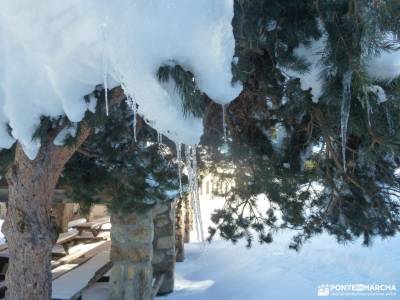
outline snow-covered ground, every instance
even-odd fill
[[[316,292],[320,285],[359,284],[376,284],[395,285],[400,290],[400,237],[384,240],[376,240],[372,248],[362,247],[359,242],[345,246],[339,246],[331,236],[323,235],[315,238],[298,253],[287,248],[292,233],[286,232],[275,238],[274,242],[269,245],[255,245],[250,249],[246,249],[243,242],[236,245],[220,240],[216,240],[204,248],[198,243],[193,243],[186,245],[186,262],[176,264],[176,291],[167,297],[168,300],[223,300],[301,300],[320,299]],[[221,201],[203,198],[201,203],[205,228],[209,223],[209,216],[213,208],[221,205]],[[399,290],[395,296],[370,294],[375,299],[397,299],[400,295]],[[360,295],[352,295],[350,299],[364,299],[369,297]],[[346,296],[332,296],[328,299],[345,299]]]
[[[186,258],[185,262],[177,264],[175,292],[164,299],[171,300],[295,300],[304,300],[321,299],[317,294],[318,287],[322,285],[357,284],[376,284],[395,285],[398,291],[394,296],[384,295],[375,295],[372,299],[400,299],[400,236],[385,240],[376,240],[372,248],[365,248],[356,243],[345,246],[339,246],[331,236],[323,235],[315,238],[297,253],[287,248],[292,232],[285,232],[275,238],[274,242],[269,245],[260,245],[256,244],[248,250],[243,242],[236,245],[218,239],[209,244],[203,245],[197,242],[186,244]],[[217,199],[211,199],[203,197],[201,201],[204,228],[210,224],[209,217],[214,208],[220,207],[222,202]],[[106,288],[100,288],[94,292],[97,298],[88,297],[83,299],[106,299]],[[346,296],[329,296],[328,299],[346,299]],[[368,296],[351,296],[351,299],[367,299]],[[0,243],[3,243],[3,236],[0,232]]]

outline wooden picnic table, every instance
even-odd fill
[[[56,244],[62,246],[66,254],[69,254],[69,249],[71,242],[73,242],[76,238],[78,236],[78,232],[74,230],[75,231],[70,231],[63,233],[60,234]]]
[[[84,223],[73,226],[76,230],[78,230],[80,236],[85,231],[90,231],[93,235],[95,238],[102,230],[103,232],[102,226],[106,224],[110,223],[110,218],[108,217],[104,218],[103,218]]]
[[[52,299],[63,300],[74,300],[81,299],[81,295],[84,290],[94,281],[93,278],[97,278],[98,272],[96,272],[100,269],[104,269],[104,267],[109,265],[110,256],[110,252],[109,248],[99,252],[85,263],[73,269],[67,273],[59,277],[53,281],[52,288]]]
[[[61,233],[56,243],[58,245],[62,246],[67,256],[69,253],[69,247],[70,245],[78,235],[78,232],[74,230],[75,231],[70,231],[65,233]],[[3,244],[5,245],[2,245],[2,250],[0,253],[0,280],[4,280],[9,264],[9,252],[7,246],[7,244]],[[0,287],[0,296],[1,294],[1,285]]]

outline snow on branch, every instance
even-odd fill
[[[16,0],[7,2],[0,12],[0,83],[0,147],[9,147],[17,139],[33,159],[40,146],[40,142],[32,140],[32,134],[39,125],[41,116],[55,117],[66,115],[71,122],[80,122],[88,108],[83,97],[93,91],[96,85],[104,83],[110,89],[120,84],[126,95],[134,100],[138,107],[138,113],[144,115],[153,127],[170,138],[189,144],[197,143],[203,130],[201,119],[183,114],[181,96],[158,81],[157,70],[172,60],[193,74],[199,89],[215,101],[223,104],[233,100],[243,88],[240,84],[232,85],[231,65],[235,45],[231,23],[233,16],[233,0],[173,0],[169,1],[123,0],[101,2],[93,0],[84,1],[74,0],[62,2]],[[10,137],[8,127],[12,129]]]

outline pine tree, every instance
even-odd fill
[[[150,297],[152,290],[153,274],[152,269],[153,237],[155,233],[153,229],[153,210],[158,203],[168,208],[179,193],[178,163],[172,149],[173,143],[164,138],[164,144],[159,143],[157,133],[132,111],[127,102],[123,102],[111,108],[110,113],[99,131],[92,134],[66,166],[60,184],[64,186],[70,199],[84,206],[89,206],[94,203],[102,203],[107,205],[111,214],[112,227],[111,234],[112,241],[111,252],[111,257],[113,264],[110,281],[110,299],[124,299],[133,295],[142,295],[144,299]],[[126,276],[129,268],[134,271],[135,277]],[[164,292],[170,292],[173,287],[165,285]],[[138,121],[135,134],[131,123]]]
[[[399,35],[398,21],[399,11],[393,1],[333,1],[275,3],[279,9],[275,10],[269,6],[275,5],[260,1],[237,1],[235,28],[245,28],[246,24],[253,22],[249,29],[238,33],[237,40],[247,41],[238,44],[238,74],[243,74],[246,90],[240,98],[232,103],[228,109],[227,121],[230,134],[223,156],[218,149],[213,148],[212,157],[221,161],[213,170],[220,170],[227,165],[234,171],[219,173],[221,180],[235,181],[235,186],[227,195],[227,206],[212,216],[218,227],[210,230],[214,235],[217,228],[222,236],[233,241],[245,237],[250,245],[256,231],[259,242],[271,242],[274,232],[281,228],[291,228],[299,231],[290,246],[296,250],[309,238],[324,231],[334,235],[340,243],[362,236],[364,245],[370,245],[374,236],[386,237],[394,235],[400,228],[400,209],[397,197],[400,186],[400,181],[394,172],[399,163],[399,130],[398,126],[399,110],[399,77],[389,81],[376,80],[367,73],[367,60],[383,51],[394,50],[399,46],[398,40],[388,40],[388,34],[395,37]],[[304,61],[293,59],[294,49],[301,43],[306,45],[318,38],[326,40],[319,63],[323,85],[321,97],[315,101],[311,90],[303,91],[298,76],[290,76],[288,71],[295,70],[299,76],[309,68]],[[265,194],[271,205],[268,211],[259,211],[256,199],[259,194]],[[299,14],[300,8],[292,9],[296,5],[305,8],[304,18]],[[379,99],[381,88],[386,96],[384,103]],[[277,144],[277,136],[286,134],[281,144]],[[272,58],[265,61],[265,52]],[[270,80],[265,74],[274,74]],[[290,20],[286,24],[278,20]]]
[[[93,165],[101,161],[89,160],[85,157],[76,157],[71,165],[78,160],[79,166],[73,172],[80,173],[81,178],[86,180],[88,186],[79,191],[73,189],[70,194],[90,202],[102,188],[107,187],[117,201],[109,202],[111,209],[117,212],[145,210],[160,201],[167,201],[176,195],[176,167],[170,164],[171,152],[168,147],[147,144],[155,134],[147,126],[143,133],[146,138],[142,143],[131,143],[135,133],[126,129],[133,127],[132,118],[134,113],[120,86],[108,92],[109,108],[116,113],[114,121],[119,121],[112,125],[106,113],[105,92],[102,86],[98,86],[92,94],[85,97],[85,101],[90,102],[94,96],[98,98],[95,112],[87,111],[83,120],[77,124],[71,123],[65,115],[57,118],[42,117],[41,122],[32,138],[40,141],[42,146],[36,159],[32,161],[27,157],[18,142],[12,150],[1,150],[1,166],[0,174],[6,174],[9,188],[9,207],[3,229],[8,241],[10,252],[10,260],[14,261],[7,274],[7,298],[18,298],[20,294],[27,295],[33,299],[49,299],[51,295],[51,282],[50,261],[53,242],[51,207],[52,196],[57,184],[62,171],[65,165],[76,152],[88,154],[92,151],[90,144],[80,148],[85,141],[92,133],[93,137],[92,145],[102,145],[102,158],[106,164]],[[190,103],[188,90],[183,88],[192,78],[185,75],[176,84],[182,91],[182,103]],[[26,246],[33,251],[29,261],[23,256]],[[108,168],[107,164],[113,164],[125,173],[112,172],[112,168]],[[32,238],[39,234],[44,238],[38,244]],[[98,133],[107,129],[112,131],[116,136]],[[23,273],[25,277],[21,278],[21,267],[32,266]],[[30,289],[31,281],[41,289]],[[175,74],[188,73],[181,67]],[[88,173],[82,172],[83,165],[87,168]],[[120,145],[111,143],[119,139]],[[132,136],[126,141],[128,132]],[[60,136],[64,136],[62,142],[58,140]],[[138,176],[130,178],[136,171]],[[112,107],[117,107],[122,110],[118,111]],[[74,181],[69,178],[69,184]],[[121,179],[126,181],[121,184]],[[131,182],[127,182],[128,177]],[[139,157],[135,158],[136,153]]]

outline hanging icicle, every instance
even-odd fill
[[[137,137],[136,139],[137,133],[136,135],[137,123],[137,108],[135,108],[133,112],[133,140],[134,138],[136,144],[137,141]],[[136,107],[136,104],[135,105]]]
[[[133,104],[133,110],[134,114],[133,123],[134,139],[135,143],[137,142],[137,105],[134,101]]]
[[[160,146],[162,143],[162,133],[158,131],[157,132],[157,142]]]
[[[134,137],[134,141],[137,142],[136,134],[137,122],[137,105],[136,103],[131,96],[128,96],[128,97],[127,101],[133,112],[133,117],[132,124]]]
[[[193,164],[194,182],[193,190],[196,210],[196,217],[198,225],[198,235],[200,240],[204,245],[205,241],[205,237],[203,227],[202,217],[201,210],[199,192],[198,180],[197,169],[197,154],[196,149],[197,145],[192,146],[192,160]]]
[[[369,100],[367,100],[367,116],[368,124],[370,128],[372,127],[371,122],[371,115],[373,112],[372,108],[369,102]]]
[[[181,161],[182,161],[181,156],[181,144],[180,142],[176,142],[177,157],[178,171],[179,180],[180,196],[181,198],[183,195],[182,178]]]
[[[202,220],[200,203],[198,182],[197,175],[197,159],[196,150],[197,144],[192,146],[186,146],[185,151],[186,168],[188,177],[189,184],[189,188],[191,200],[191,204],[194,212],[194,220],[196,233],[199,240],[204,244],[205,240],[204,235]]]
[[[106,31],[107,27],[107,17],[105,17],[105,21],[102,24],[103,51],[102,56],[103,77],[103,85],[104,89],[105,97],[106,115],[109,116],[109,111],[108,92],[108,71],[109,73],[108,66],[108,62],[107,39],[107,35]]]
[[[342,79],[342,92],[341,115],[341,140],[342,154],[343,168],[345,173],[347,171],[346,160],[347,133],[348,127],[348,123],[350,114],[351,100],[351,92],[352,70],[345,72]]]
[[[226,104],[222,104],[222,123],[223,129],[224,139],[225,143],[227,139],[227,134],[226,117]]]
[[[388,130],[389,136],[393,136],[395,133],[394,124],[392,116],[390,112],[390,111],[389,107],[387,103],[385,103],[384,106],[385,113],[388,127]]]

